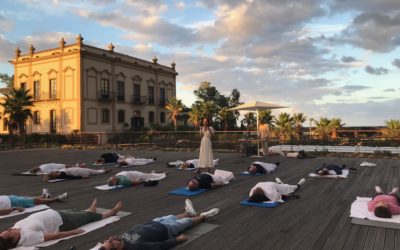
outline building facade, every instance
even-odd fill
[[[76,43],[67,46],[63,38],[57,48],[36,52],[32,44],[27,55],[21,55],[21,51],[17,48],[14,59],[10,62],[14,65],[14,87],[27,89],[34,98],[33,118],[28,120],[26,129],[27,133],[69,133],[77,131],[82,132],[114,132],[131,128],[136,129],[153,124],[167,124],[167,112],[164,107],[168,99],[176,96],[176,77],[175,62],[169,67],[158,64],[156,57],[150,62],[127,55],[115,52],[111,43],[106,50],[84,44],[83,39],[80,35],[76,37]],[[0,132],[7,132],[5,127],[7,117],[3,116],[0,126]]]

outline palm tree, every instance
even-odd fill
[[[281,140],[283,140],[283,141],[291,138],[293,133],[294,124],[294,120],[289,114],[284,112],[279,114],[278,118],[274,118],[274,122],[279,135]]]
[[[316,130],[317,130],[319,135],[321,139],[327,139],[327,137],[330,131],[330,123],[331,121],[327,118],[322,117],[318,120],[320,121],[315,121],[316,126]]]
[[[18,89],[12,88],[9,94],[5,94],[4,103],[0,103],[4,108],[4,114],[9,114],[10,124],[16,124],[18,130],[20,134],[25,133],[25,123],[28,118],[32,116],[32,112],[30,108],[34,106],[32,101],[33,97],[28,94],[30,90]],[[12,135],[13,129],[10,128],[9,131],[10,135]]]
[[[297,139],[301,139],[302,135],[302,125],[307,119],[307,117],[302,113],[296,113],[292,116],[294,123],[295,127],[295,131]]]
[[[342,122],[340,118],[332,118],[330,121],[330,125],[329,123],[331,135],[331,139],[336,139],[338,138],[337,133],[337,129],[343,128],[342,127],[346,124],[342,123],[344,124],[340,123]]]
[[[229,119],[232,119],[232,117],[234,117],[233,111],[229,110],[231,108],[227,107],[222,107],[218,113],[219,118],[222,123],[223,123],[224,131],[228,131]]]
[[[182,110],[184,106],[181,100],[176,99],[176,97],[172,97],[170,98],[169,98],[168,102],[165,106],[165,107],[169,112],[169,120],[170,118],[174,125],[174,129],[177,130],[177,119],[178,115]]]
[[[244,119],[241,120],[242,125],[247,127],[248,133],[253,127],[253,130],[256,126],[257,120],[256,121],[256,116],[254,112],[250,112],[244,115]]]
[[[198,107],[199,106],[193,105],[190,112],[189,113],[189,122],[190,122],[195,126],[193,127],[197,128],[199,127],[200,117],[201,116],[200,111]]]
[[[385,123],[387,127],[388,135],[392,137],[395,137],[400,136],[400,120],[390,119],[392,120],[385,121]]]
[[[266,124],[269,124],[271,127],[273,122],[274,117],[271,113],[273,112],[270,110],[261,110],[263,111],[259,111],[259,121],[260,123],[263,122]]]

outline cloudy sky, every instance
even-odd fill
[[[400,0],[173,0],[2,0],[0,12],[0,72],[12,74],[13,70],[8,61],[12,59],[17,45],[24,54],[31,43],[39,50],[57,47],[61,36],[68,42],[73,43],[77,34],[82,34],[85,43],[104,48],[111,42],[116,46],[115,50],[148,60],[157,55],[160,64],[169,65],[175,60],[178,74],[177,96],[190,106],[194,99],[193,92],[201,81],[209,81],[226,95],[234,88],[240,89],[243,101],[259,100],[277,103],[291,107],[286,112],[303,112],[309,117],[339,117],[348,125],[384,125],[384,120],[400,118]]]

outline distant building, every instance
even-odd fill
[[[176,97],[176,77],[175,62],[169,67],[158,64],[156,57],[150,62],[127,55],[115,52],[111,43],[106,50],[84,44],[82,36],[78,35],[75,44],[67,45],[62,38],[58,48],[38,51],[31,45],[28,54],[22,55],[20,49],[16,48],[15,57],[11,62],[14,66],[14,87],[28,89],[34,98],[33,117],[27,121],[27,133],[69,133],[74,131],[85,132],[112,132],[130,128],[136,129],[156,123],[163,125],[167,122],[165,104],[169,97]],[[0,133],[7,133],[7,117],[3,115],[0,127]]]

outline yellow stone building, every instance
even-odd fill
[[[28,89],[34,98],[33,118],[28,120],[26,129],[27,133],[70,133],[75,131],[84,132],[113,132],[131,128],[136,129],[156,123],[163,125],[167,123],[167,112],[164,106],[169,97],[176,97],[176,77],[175,62],[169,67],[158,64],[156,56],[151,62],[113,51],[114,47],[111,43],[106,50],[83,44],[83,39],[79,34],[76,38],[76,44],[67,45],[63,38],[57,48],[36,52],[32,44],[29,49],[29,53],[23,56],[17,47],[14,60],[10,61],[14,66],[14,87]],[[0,133],[7,133],[7,117],[3,115],[0,127]]]

